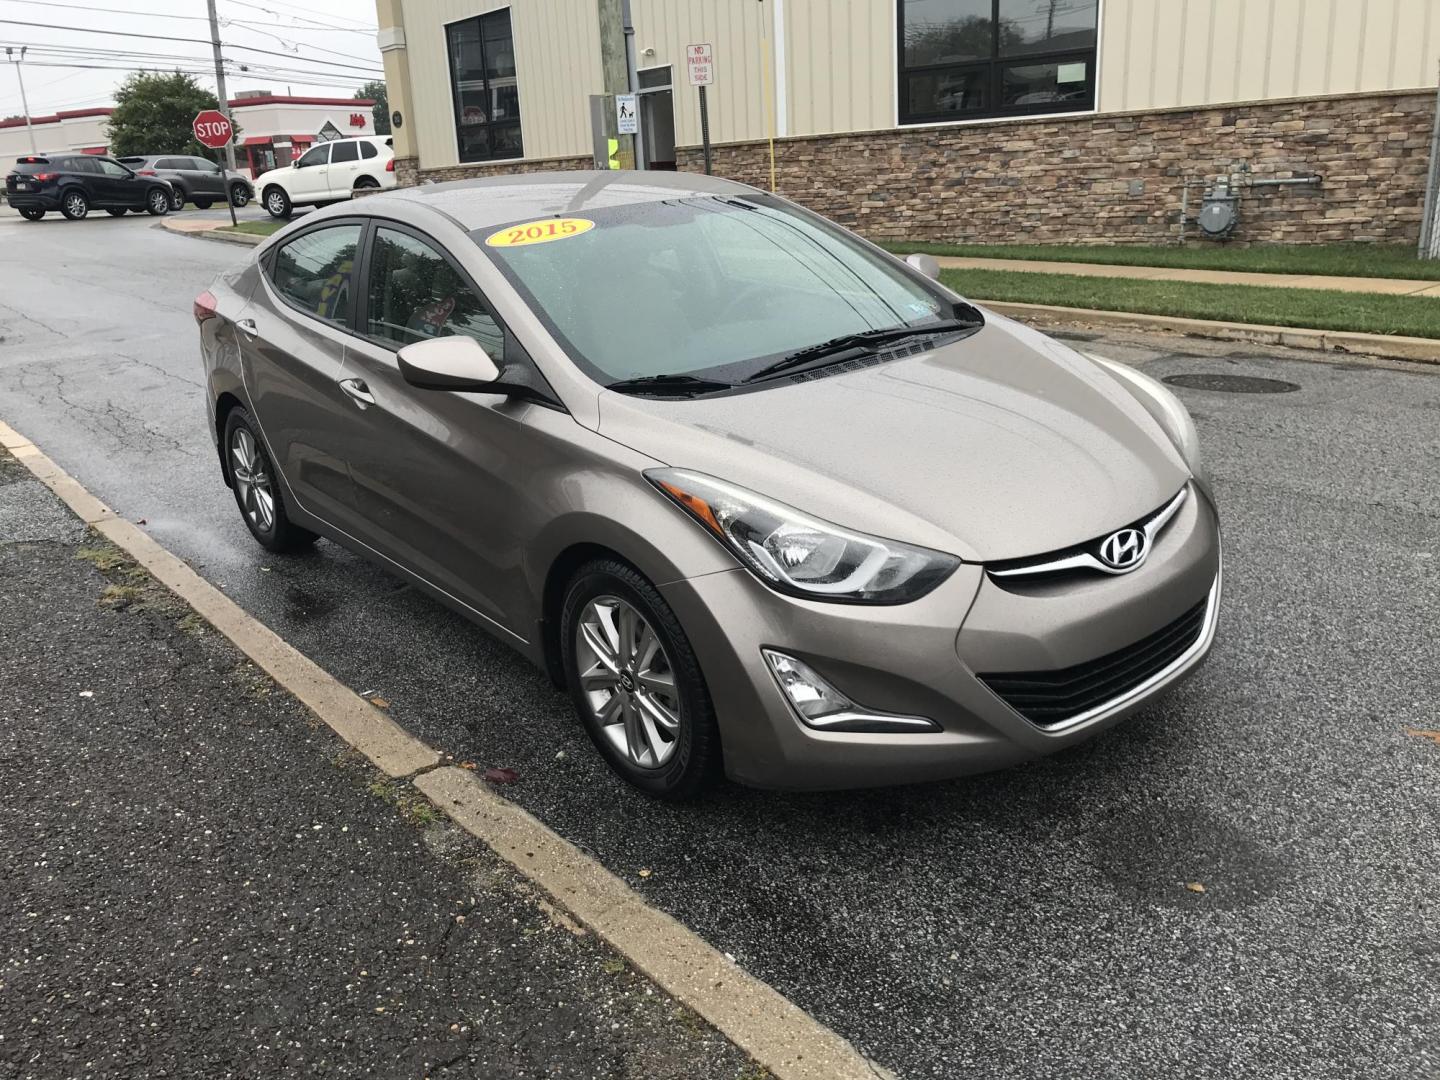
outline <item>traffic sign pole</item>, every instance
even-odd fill
[[[706,85],[702,84],[698,87],[700,117],[705,171],[706,175],[712,175],[712,158],[710,138]]]
[[[230,124],[230,113],[224,73],[215,0],[208,0],[208,16],[215,71],[219,109],[227,123]],[[232,226],[239,226],[230,190],[230,175],[236,171],[236,166],[233,141],[233,124],[231,124],[230,137],[225,144],[225,162],[226,180],[224,196],[232,221]]]

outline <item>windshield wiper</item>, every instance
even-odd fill
[[[734,384],[686,374],[658,374],[620,380],[606,385],[606,389],[621,393],[651,396],[691,396],[733,388]]]
[[[983,324],[977,320],[950,319],[925,325],[905,325],[843,335],[797,350],[749,375],[743,382],[752,382],[808,366],[821,366],[820,362],[838,362],[856,355],[867,355],[876,351],[881,345],[914,337],[933,337],[977,329]]]

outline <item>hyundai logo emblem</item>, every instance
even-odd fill
[[[1132,570],[1141,563],[1147,553],[1147,539],[1143,532],[1133,527],[1117,531],[1106,538],[1100,545],[1099,554],[1101,560],[1110,567],[1117,570]]]

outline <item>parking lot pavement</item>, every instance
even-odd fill
[[[0,857],[0,1079],[47,1080],[63,1077],[532,1077],[733,1080],[749,1067],[744,1056],[599,944],[551,917],[510,869],[400,784],[387,783],[162,588],[81,525],[42,485],[0,451]]]
[[[401,722],[448,752],[521,773],[507,793],[632,882],[637,889],[905,1078],[978,1076],[1429,1078],[1440,1072],[1440,745],[1407,732],[1440,729],[1440,372],[1173,338],[1078,341],[1161,375],[1254,375],[1295,384],[1293,393],[1252,394],[1176,387],[1196,416],[1223,512],[1227,586],[1220,639],[1208,666],[1166,701],[1077,750],[1009,772],[925,788],[798,796],[724,788],[694,807],[657,806],[623,787],[599,764],[559,693],[484,633],[328,543],[302,558],[269,557],[252,545],[219,478],[206,426],[188,304],[213,273],[247,254],[145,229],[92,235],[57,229],[50,260],[0,224],[0,270],[13,282],[0,302],[0,413],[89,486],[354,688],[380,690]],[[141,280],[114,270],[129,258],[155,269]]]

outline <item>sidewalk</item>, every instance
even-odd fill
[[[0,449],[0,819],[0,1078],[187,1076],[488,1077],[732,1079],[759,1075],[741,1053],[587,934],[554,913],[486,848],[370,768],[147,574],[79,522],[46,488]]]
[[[1037,261],[939,256],[935,259],[942,269],[974,269],[1144,280],[1336,291],[1401,296],[1424,296],[1440,298],[1440,281],[1364,277],[1345,277],[1318,275],[1299,275],[1169,268],[1055,261]]]

